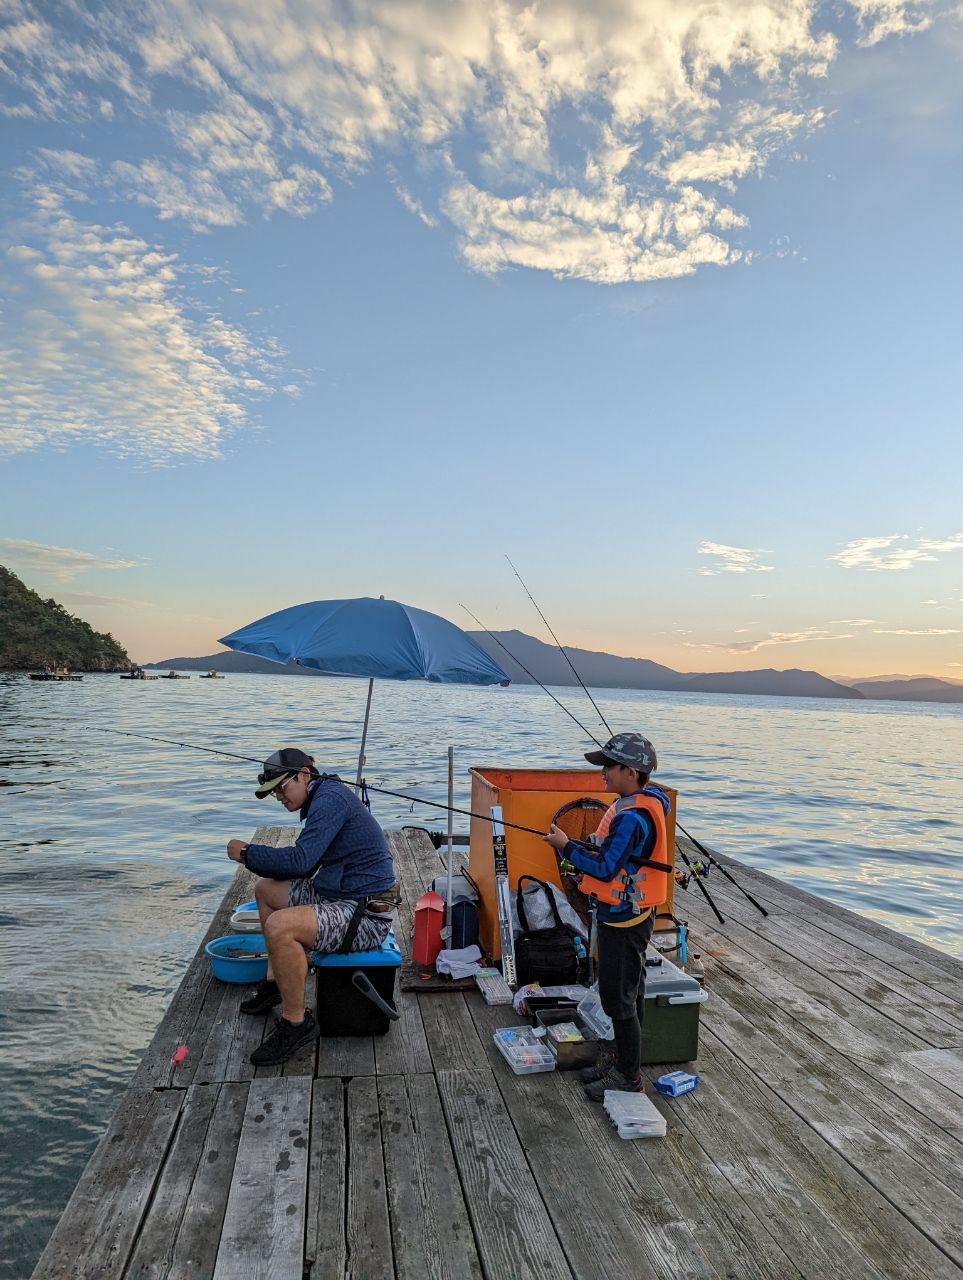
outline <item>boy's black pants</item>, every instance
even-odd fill
[[[598,977],[600,1001],[604,1012],[612,1019],[619,1070],[632,1080],[640,1074],[642,1041],[641,1028],[644,1013],[645,953],[652,933],[653,919],[651,913],[646,920],[625,929],[600,923],[598,929]]]

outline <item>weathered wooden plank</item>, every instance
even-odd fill
[[[963,1266],[963,1182],[958,1174],[963,1148],[923,1114],[910,1118],[905,1102],[891,1094],[881,1092],[873,1081],[839,1054],[786,1029],[772,1016],[758,1026],[738,1013],[716,994],[713,1029],[742,1065],[762,1079],[799,1116],[909,1220]]]
[[[751,932],[730,919],[724,930],[710,923],[704,912],[700,919],[699,936],[713,958],[733,976],[755,987],[761,997],[775,1000],[801,1022],[815,1030],[831,1026],[837,1039],[844,1028],[856,1030],[896,1049],[908,1050],[932,1047],[923,1037],[904,1028],[893,1016],[844,990],[832,980],[815,971],[809,964],[792,956],[783,948]]]
[[[208,1280],[213,1275],[220,1232],[228,1199],[248,1093],[246,1083],[192,1087],[188,1092],[177,1134],[125,1275],[125,1280]]]
[[[392,1023],[386,1035],[373,1038],[376,1071],[380,1075],[408,1075],[432,1071],[432,1061],[422,1017],[419,998],[415,993],[402,991],[396,986],[395,997],[396,1005],[401,1016],[398,1021]]]
[[[347,1144],[345,1123],[344,1086],[340,1079],[318,1079],[313,1085],[306,1220],[305,1263],[311,1265],[311,1280],[344,1280],[347,1271],[346,1186]]]
[[[890,1277],[893,1258],[899,1258],[899,1276],[914,1279],[959,1277],[959,1268],[867,1180],[862,1171],[842,1156],[766,1083],[744,1069],[736,1056],[712,1036],[705,1037],[700,1090],[688,1097],[691,1104],[677,1110],[681,1119],[702,1142],[711,1141],[731,1151],[733,1159],[719,1162],[727,1177],[736,1177],[768,1202],[759,1211],[768,1214],[767,1226],[807,1274],[852,1277],[866,1275]]]
[[[91,1277],[121,1277],[158,1179],[177,1123],[184,1094],[179,1090],[131,1090],[124,1096],[106,1132],[86,1168],[33,1273],[35,1280],[87,1280]]]
[[[932,1079],[959,1096],[963,1098],[963,1054],[958,1050],[932,1049],[904,1054],[904,1059],[910,1066],[921,1070]]]
[[[593,1137],[592,1152],[605,1176],[622,1177],[627,1170],[631,1183],[641,1187],[662,1186],[673,1212],[688,1226],[713,1266],[713,1274],[728,1280],[805,1280],[797,1266],[766,1230],[756,1214],[755,1198],[745,1197],[733,1186],[697,1139],[676,1121],[672,1108],[667,1108],[667,1136],[661,1140],[622,1141],[601,1106],[587,1107],[583,1090],[573,1081],[567,1080],[560,1094],[570,1110],[571,1122]],[[663,1215],[653,1215],[653,1230],[659,1230]]]
[[[584,1132],[594,1104],[581,1092],[581,1115],[569,1109],[562,1095],[564,1076],[514,1076],[491,1040],[495,1028],[516,1022],[514,1014],[502,1008],[489,1008],[479,996],[466,1000],[493,1070],[493,1075],[572,1270],[578,1276],[625,1275],[647,1280],[703,1280],[716,1274],[685,1221],[680,1219],[656,1180],[642,1186],[634,1183],[627,1160],[614,1161],[602,1168]]]
[[[571,1270],[490,1070],[440,1071],[437,1078],[450,1138],[472,1222],[475,1239],[486,1277],[492,1280],[510,1276],[518,1280],[561,1280],[576,1274]]]
[[[443,1070],[473,1070],[484,1060],[485,1047],[481,1042],[467,1005],[465,994],[423,994],[418,998],[435,1072]],[[515,1020],[514,1012],[509,1008],[503,1025],[511,1025]]]
[[[896,946],[905,955],[911,956],[943,974],[945,978],[963,981],[963,961],[938,950],[906,934],[897,934],[890,928],[866,916],[862,916],[826,898],[818,897],[782,878],[777,878],[756,868],[709,849],[731,875],[765,906],[773,905],[792,914],[819,922],[822,928],[832,928],[837,922],[846,936],[859,932],[890,946]],[[736,902],[740,900],[753,910],[744,897],[717,874],[710,882],[710,892]],[[698,890],[689,892],[693,902],[698,895]],[[695,851],[691,845],[686,847],[691,856]]]
[[[239,1006],[243,997],[250,993],[248,988],[220,983],[221,999],[199,1062],[195,1068],[193,1080],[197,1084],[249,1081],[254,1078],[255,1070],[249,1055],[262,1041],[268,1019],[241,1014]]]
[[[958,1138],[963,1134],[963,1123],[956,1095],[933,1082],[924,1098],[918,1092],[918,1078],[905,1062],[905,1051],[887,1030],[881,1030],[878,1021],[870,1028],[830,1009],[784,979],[779,963],[761,964],[731,944],[722,935],[706,928],[705,935],[713,940],[707,967],[709,986],[724,995],[725,999],[753,1022],[772,1014],[787,1026],[795,1024],[860,1067],[887,1088],[903,1096],[907,1107],[915,1108],[918,1098],[923,1104],[921,1108],[949,1135]],[[704,1008],[703,1022],[712,1029],[715,1011],[711,1000]],[[846,1087],[847,1079],[845,1072],[839,1080],[839,1088]]]
[[[214,1271],[214,1280],[289,1280],[302,1276],[303,1260],[311,1082],[298,1076],[252,1082]]]
[[[348,1260],[346,1280],[394,1280],[394,1268],[376,1080],[369,1077],[352,1079],[347,1086],[346,1106],[351,1157],[348,1171],[347,1228]]]
[[[800,930],[806,930],[821,950],[834,954],[833,939],[842,949],[839,953],[850,963],[880,978],[898,981],[901,975],[927,987],[937,1001],[931,1007],[957,1009],[963,1002],[963,973],[954,979],[943,967],[940,953],[907,935],[839,906],[811,896],[782,881],[793,896],[781,895],[779,906],[771,902],[770,877],[763,877],[763,887],[745,877],[741,868],[736,868],[735,873],[765,907],[784,924],[791,919]],[[732,917],[752,929],[765,920],[747,900],[723,880],[712,878],[710,891],[726,917]],[[685,896],[677,899],[683,917],[691,900],[696,898],[698,910],[703,900],[696,890],[690,888]]]
[[[373,1076],[375,1072],[375,1054],[372,1036],[366,1037],[322,1037],[318,1043],[316,1073],[318,1077],[335,1077],[339,1078]]]
[[[378,1085],[395,1273],[399,1280],[481,1280],[482,1273],[436,1087],[433,1077],[381,1076]]]
[[[782,915],[763,918],[756,913],[737,921],[730,911],[723,934],[746,952],[758,954],[765,942],[770,944],[870,1007],[888,1016],[900,1027],[910,1031],[934,1047],[963,1043],[963,1009],[947,994],[895,970],[888,963],[869,956],[834,932],[817,928],[809,921]],[[699,904],[691,914],[711,928],[718,928],[705,906]]]

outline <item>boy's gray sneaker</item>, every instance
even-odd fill
[[[615,1065],[615,1050],[614,1041],[601,1041],[598,1059],[593,1066],[582,1069],[579,1073],[579,1079],[584,1084],[596,1082],[611,1066]]]
[[[619,1068],[613,1065],[594,1082],[584,1085],[586,1094],[592,1101],[603,1103],[606,1090],[613,1090],[622,1092],[645,1093],[646,1087],[641,1075],[632,1078],[625,1076]]]

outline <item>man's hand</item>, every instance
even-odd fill
[[[232,860],[240,863],[242,860],[242,854],[247,850],[247,842],[236,839],[231,839],[227,845],[227,855]]]
[[[553,823],[550,827],[549,832],[544,838],[556,851],[561,851],[569,841],[568,835]]]

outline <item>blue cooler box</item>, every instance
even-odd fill
[[[395,980],[403,959],[392,930],[379,949],[345,954],[312,952],[308,958],[317,970],[317,1020],[322,1036],[361,1036],[384,1035],[399,1015],[394,1003]]]

